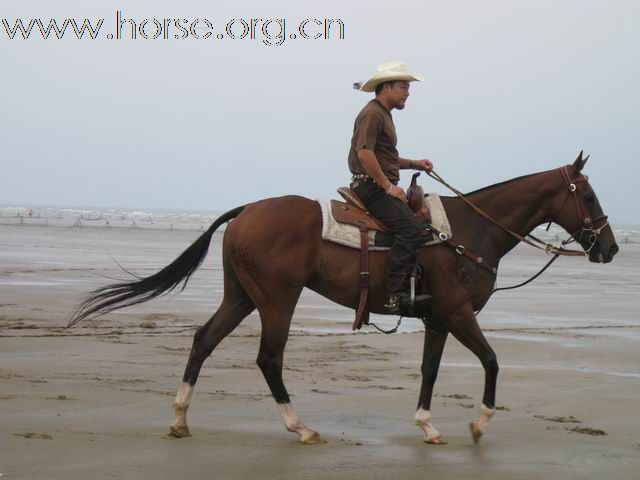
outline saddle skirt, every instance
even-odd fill
[[[393,242],[393,234],[380,222],[368,213],[347,203],[335,200],[317,199],[322,211],[323,224],[322,233],[322,239],[328,241],[352,248],[361,249],[360,229],[357,224],[362,223],[368,225],[369,250],[378,251],[385,251],[390,249]],[[438,193],[430,193],[425,196],[425,206],[429,209],[433,227],[439,232],[445,233],[449,239],[452,235],[451,228],[445,211]],[[436,235],[432,235],[422,246],[429,246],[439,244],[444,241]]]

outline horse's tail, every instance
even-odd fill
[[[172,291],[183,281],[181,291],[185,288],[190,277],[199,267],[205,258],[214,232],[224,223],[236,217],[244,210],[245,206],[240,206],[223,214],[192,244],[176,259],[170,264],[158,272],[148,277],[129,283],[119,283],[108,285],[90,292],[89,296],[79,305],[73,313],[67,327],[71,327],[83,319],[90,316],[99,316],[127,306],[142,303]]]

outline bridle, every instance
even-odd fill
[[[567,190],[567,194],[559,210],[559,213],[563,209],[570,196],[574,198],[578,220],[581,226],[571,235],[568,240],[563,242],[563,246],[574,240],[579,242],[587,233],[589,236],[589,247],[584,249],[584,255],[589,255],[595,245],[602,230],[609,225],[608,216],[604,214],[592,219],[582,206],[578,198],[576,183],[588,182],[588,176],[581,174],[575,178],[571,179],[568,170],[568,165],[560,168]],[[594,228],[595,223],[603,220],[602,226]]]

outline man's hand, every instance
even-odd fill
[[[412,161],[412,168],[415,170],[423,171],[428,172],[428,173],[432,171],[433,167],[433,165],[431,161],[427,159],[423,159],[421,160],[416,160]]]
[[[405,192],[401,187],[392,184],[391,191],[387,194],[402,201],[406,203],[407,203],[407,198]]]

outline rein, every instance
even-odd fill
[[[483,306],[478,310],[473,313],[477,316],[482,310],[494,293],[501,291],[516,289],[524,286],[528,284],[540,276],[551,264],[555,262],[560,255],[559,253],[555,253],[553,256],[538,272],[528,279],[518,284],[506,287],[494,288],[488,296]],[[576,239],[572,236],[562,242],[562,246],[573,242]],[[595,240],[590,246],[588,250],[585,251],[585,254],[589,252],[595,243]]]
[[[533,236],[529,235],[533,242],[518,233],[514,232],[497,221],[467,199],[464,194],[449,184],[434,171],[426,173],[432,178],[446,187],[454,193],[468,205],[477,213],[517,239],[531,246],[549,253],[567,256],[585,256],[589,252],[574,250],[567,250],[562,247],[557,247],[549,243],[543,241]],[[591,224],[591,220],[587,217],[581,217],[582,211],[575,193],[576,189],[575,183],[570,182],[566,168],[562,166],[561,171],[569,189],[567,196],[572,192],[576,200],[577,210],[579,218],[584,218],[583,222],[586,226]],[[576,235],[586,228],[582,227],[569,238],[575,238]],[[597,230],[597,234],[609,223],[606,223]],[[586,177],[582,177],[573,181],[586,181]],[[595,240],[593,240],[591,247],[595,244]],[[563,245],[570,242],[563,242]],[[606,218],[604,216],[597,219]]]

